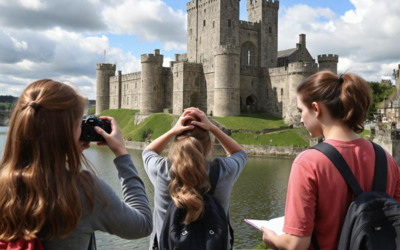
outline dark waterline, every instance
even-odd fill
[[[245,218],[252,219],[269,219],[284,215],[287,184],[291,166],[293,159],[268,158],[260,157],[249,157],[247,165],[236,183],[232,192],[230,203],[230,208],[231,222],[235,232],[235,240],[234,249],[252,249],[261,242],[262,233],[243,221]],[[85,151],[86,156],[95,168],[98,175],[105,180],[116,192],[121,197],[120,183],[117,176],[117,172],[113,163],[114,156],[110,150],[106,147],[98,147],[92,144],[91,148]],[[136,240],[123,240],[115,236],[100,232],[96,232],[97,242],[98,249],[135,249],[146,250],[149,246],[149,237]],[[141,151],[133,150],[128,150],[138,171],[145,184],[151,207],[153,207],[153,194],[154,190],[144,170],[141,155]],[[0,157],[3,153],[6,137],[6,135],[0,135]],[[0,132],[5,131],[5,127],[0,127]]]

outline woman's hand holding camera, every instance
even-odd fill
[[[122,133],[117,123],[114,118],[107,116],[101,116],[100,119],[110,121],[111,125],[111,133],[109,134],[101,128],[97,126],[95,127],[95,131],[103,137],[106,141],[107,142],[99,142],[96,144],[100,146],[104,145],[107,145],[110,149],[116,156],[117,157],[128,153],[125,147]]]

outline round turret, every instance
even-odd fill
[[[142,81],[142,91],[140,107],[140,114],[148,114],[157,112],[161,112],[163,108],[163,101],[162,76],[162,72],[163,56],[157,48],[154,54],[145,54],[141,55],[142,71],[141,75]]]
[[[109,78],[112,76],[115,76],[116,69],[116,65],[114,64],[109,64],[103,63],[101,64],[97,64],[96,66],[97,80],[96,103],[96,115],[100,114],[101,112],[110,108],[109,103],[110,105],[110,82]]]
[[[214,58],[215,68],[214,102],[213,113],[214,116],[235,116],[240,115],[240,57],[239,55],[240,51],[238,46],[220,46]]]
[[[337,74],[337,66],[339,59],[338,55],[328,54],[329,55],[324,54],[322,55],[318,55],[319,71],[322,71],[327,70]]]
[[[288,90],[284,91],[289,93],[285,94],[285,99],[282,112],[285,119],[285,124],[296,125],[300,123],[300,116],[297,110],[297,89],[299,85],[303,82],[309,77],[314,74],[318,72],[318,65],[315,63],[294,62],[288,64]]]

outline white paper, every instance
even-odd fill
[[[286,234],[283,232],[284,220],[284,216],[276,218],[269,220],[261,220],[245,219],[244,221],[256,228],[260,230],[262,226],[273,231],[278,235]]]

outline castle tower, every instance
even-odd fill
[[[260,45],[259,52],[261,56],[260,61],[260,66],[269,68],[276,67],[278,64],[277,60],[278,44],[278,19],[279,1],[277,0],[274,1],[270,0],[247,0],[247,4],[248,20],[250,22],[261,23]]]
[[[96,102],[96,115],[100,114],[101,112],[110,108],[110,77],[115,76],[116,69],[116,65],[114,64],[108,64],[104,63],[102,64],[97,64],[96,67],[97,81]]]
[[[296,100],[298,86],[303,82],[309,77],[314,74],[318,72],[318,66],[316,63],[310,62],[307,63],[301,62],[288,63],[288,80],[287,97],[285,101],[285,105],[283,105],[283,115],[285,118],[285,124],[298,124],[300,121],[300,116],[297,110],[297,98]]]
[[[157,48],[154,54],[142,54],[141,57],[142,70],[141,74],[142,84],[141,88],[142,90],[141,94],[140,113],[143,114],[147,114],[159,112],[162,112],[164,101],[164,88],[162,82],[162,72],[163,56]]]
[[[189,62],[200,63],[207,62],[211,62],[214,60],[214,56],[220,45],[230,45],[239,46],[239,0],[216,0],[210,1],[198,0],[194,0],[186,4],[188,14],[187,31],[187,57]]]
[[[319,71],[327,70],[337,74],[337,66],[339,59],[338,55],[328,54],[329,55],[324,54],[322,55],[318,55]]]
[[[215,68],[215,75],[214,98],[214,105],[213,116],[236,116],[240,115],[240,51],[239,46],[226,46],[221,45],[214,58]]]

